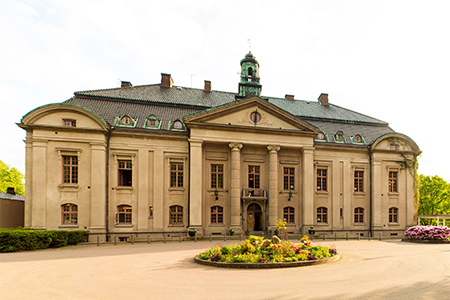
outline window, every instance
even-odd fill
[[[252,112],[250,115],[250,119],[253,123],[257,124],[256,123],[260,122],[261,118],[261,116],[258,112],[254,111],[256,112]]]
[[[398,171],[389,171],[389,192],[394,192],[394,193],[398,192]]]
[[[69,203],[61,206],[62,218],[62,224],[77,224],[78,216],[78,212],[77,205]]]
[[[317,223],[327,223],[327,208],[325,207],[321,207],[317,208]]]
[[[364,192],[364,171],[354,171],[354,191],[357,192]]]
[[[284,170],[284,180],[283,182],[284,186],[284,190],[294,190],[295,184],[294,186],[295,178],[295,168],[285,167]]]
[[[76,120],[68,119],[63,119],[63,126],[66,127],[76,127]]]
[[[155,127],[156,125],[156,120],[155,119],[152,119],[148,120],[148,126],[151,127]]]
[[[390,144],[390,150],[398,150],[398,145],[394,144]]]
[[[171,176],[170,187],[179,188],[183,187],[183,164],[182,162],[179,162],[175,163],[171,163]]]
[[[174,122],[173,127],[175,129],[179,129],[179,130],[183,129],[183,125],[181,121],[178,120]]]
[[[215,206],[211,207],[211,224],[223,224],[223,207],[219,206]]]
[[[169,223],[173,225],[178,225],[183,224],[183,207],[178,205],[175,205],[170,207],[170,214]]]
[[[317,191],[327,191],[327,169],[317,169]]]
[[[398,223],[398,208],[392,207],[390,208],[389,209],[389,223]]]
[[[132,186],[132,161],[130,160],[119,160],[118,163],[118,185],[121,186]]]
[[[73,184],[77,184],[78,182],[78,157],[76,156],[62,156],[63,164],[63,183]]]
[[[249,166],[248,169],[248,187],[250,188],[259,189],[260,187],[260,166]]]
[[[132,222],[132,207],[127,205],[119,205],[118,208],[116,224],[131,224]]]
[[[284,209],[283,216],[284,220],[289,224],[291,224],[295,223],[295,213],[294,215],[295,210],[294,207],[285,207]]]
[[[224,177],[223,168],[223,164],[211,164],[211,188],[223,189],[223,175]]]
[[[339,132],[336,132],[334,136],[335,142],[340,143],[345,143],[344,133],[341,131],[337,131]]]
[[[354,209],[354,223],[364,223],[364,208],[358,207]]]

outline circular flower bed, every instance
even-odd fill
[[[335,249],[323,246],[313,246],[306,235],[301,239],[299,244],[295,244],[289,241],[282,241],[276,236],[269,240],[262,237],[250,236],[249,239],[238,245],[232,245],[210,248],[195,257],[195,261],[199,263],[204,264],[222,267],[266,268],[275,267],[292,267],[296,266],[330,262],[340,259]]]
[[[415,226],[408,228],[405,232],[406,240],[417,241],[433,241],[440,242],[438,241],[446,242],[450,242],[450,228],[445,226],[433,226],[430,225],[426,226]]]

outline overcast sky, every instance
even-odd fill
[[[16,125],[27,112],[41,105],[66,101],[76,91],[117,87],[120,80],[131,81],[133,85],[155,84],[160,82],[160,73],[171,73],[176,85],[191,87],[203,88],[203,80],[211,80],[213,90],[237,92],[240,66],[239,62],[250,49],[260,64],[260,76],[263,96],[284,97],[285,93],[295,95],[295,99],[316,101],[320,93],[329,93],[330,103],[386,121],[397,132],[405,134],[414,139],[423,152],[419,162],[419,172],[426,175],[438,175],[450,182],[450,163],[448,157],[450,142],[448,137],[450,97],[447,90],[450,82],[450,1],[342,1],[118,1],[16,1],[0,0],[0,98],[3,115],[0,119],[1,137],[0,160],[25,172],[25,132]]]

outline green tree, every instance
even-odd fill
[[[24,175],[17,169],[6,164],[0,160],[0,192],[5,194],[8,187],[14,187],[16,194],[23,195],[25,194]]]
[[[438,176],[432,176],[419,175],[420,185],[420,190],[419,188],[420,198],[418,210],[418,215],[450,214],[450,183],[446,182],[445,180]],[[435,224],[436,220],[425,219],[420,222],[426,225],[431,224]]]

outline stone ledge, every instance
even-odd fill
[[[436,240],[418,239],[402,239],[402,241],[416,243],[421,243],[438,244],[445,244],[450,243],[450,240]]]
[[[267,263],[250,263],[228,262],[213,262],[209,260],[203,260],[199,259],[198,255],[194,257],[194,261],[199,264],[216,267],[227,268],[255,269],[261,269],[282,268],[299,267],[306,266],[323,264],[335,262],[340,259],[340,255],[336,255],[331,257],[318,260],[311,260],[291,262]]]

